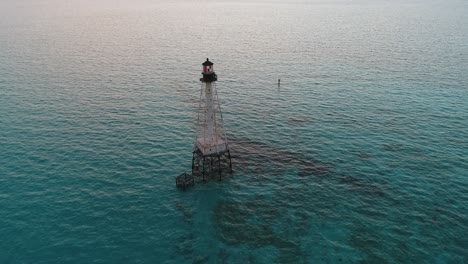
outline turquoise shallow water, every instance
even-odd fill
[[[98,1],[5,1],[0,6],[0,263],[468,263],[468,33],[467,4],[462,1],[398,1],[226,2]],[[174,187],[174,176],[190,167],[201,64],[207,56],[214,62],[219,79],[218,88],[233,154],[234,174],[221,182],[200,183],[185,193]],[[275,83],[279,77],[283,81],[279,89]]]

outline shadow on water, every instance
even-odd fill
[[[340,175],[334,171],[333,164],[308,157],[301,153],[294,152],[244,138],[230,136],[229,137],[234,167],[237,174],[253,175],[257,178],[262,178],[272,185],[272,195],[252,194],[250,199],[241,201],[227,197],[217,204],[214,211],[214,220],[220,240],[227,245],[236,246],[247,246],[252,253],[246,261],[252,263],[257,261],[255,251],[261,248],[274,247],[279,254],[273,258],[276,263],[306,263],[310,257],[310,253],[304,251],[304,241],[308,239],[312,225],[321,222],[336,221],[336,215],[333,211],[339,204],[334,193],[335,189],[345,185],[341,189],[367,196],[378,197],[384,196],[383,188],[374,183],[369,182],[356,176]],[[219,252],[223,262],[230,259],[227,251]],[[336,256],[337,261],[343,260],[347,256]],[[298,171],[295,176],[287,172]]]
[[[247,248],[244,263],[255,263],[265,261],[265,251],[270,263],[308,263],[315,262],[348,263],[352,262],[379,263],[391,259],[400,262],[410,259],[414,260],[418,253],[407,241],[408,237],[413,236],[420,231],[429,240],[417,242],[429,244],[439,241],[437,237],[431,238],[434,226],[440,225],[442,212],[434,212],[426,208],[420,209],[421,203],[398,189],[393,188],[383,179],[370,180],[363,175],[339,173],[333,163],[321,161],[304,155],[267,144],[229,135],[235,173],[231,188],[227,187],[221,190],[226,193],[215,203],[212,218],[217,238],[224,244],[209,256],[198,256],[195,251],[196,241],[193,229],[193,213],[189,206],[177,203],[176,207],[192,231],[180,238],[180,242],[177,246],[177,252],[185,258],[196,263],[229,263],[237,259],[238,250]],[[399,229],[411,221],[421,230]],[[397,145],[384,147],[385,151],[396,152],[403,147]],[[358,152],[366,162],[370,158],[369,154]],[[380,242],[385,238],[390,248]],[[388,226],[388,230],[382,230],[382,226]],[[234,192],[241,195],[233,195],[228,192]],[[465,220],[456,220],[461,224]],[[456,240],[462,245],[463,240]]]
[[[230,135],[230,141],[231,149],[236,150],[232,152],[233,163],[237,169],[243,172],[250,172],[258,175],[267,174],[274,176],[278,176],[282,169],[297,169],[300,177],[305,178],[309,177],[330,178],[336,180],[335,183],[344,184],[350,186],[349,190],[356,191],[373,195],[384,196],[384,190],[376,184],[360,178],[356,176],[346,175],[340,175],[335,172],[332,163],[320,161],[316,159],[308,157],[301,153],[294,152],[272,146],[261,142],[257,142],[249,139],[234,137]]]
[[[221,241],[229,245],[246,245],[253,250],[257,248],[272,246],[276,248],[280,253],[278,260],[281,263],[301,263],[301,255],[300,240],[291,239],[281,233],[274,225],[283,220],[287,211],[265,200],[258,200],[250,202],[244,203],[227,202],[219,203],[215,209],[214,220],[217,225],[218,231]],[[251,263],[255,263],[255,258],[253,254],[249,258]]]
[[[179,239],[180,243],[179,241],[175,246],[175,250],[179,256],[183,256],[186,259],[191,260],[194,252],[193,245],[195,241],[193,232],[183,234]],[[175,208],[182,214],[183,220],[189,227],[191,230],[193,227],[193,210],[186,204],[182,201],[178,200],[175,204]]]
[[[331,164],[326,163],[307,157],[303,154],[290,151],[274,147],[264,143],[241,138],[236,138],[231,136],[229,137],[231,149],[233,149],[232,156],[234,162],[239,169],[243,171],[249,171],[250,168],[256,168],[251,171],[262,173],[266,172],[266,170],[286,168],[297,168],[301,171],[299,176],[306,176],[310,175],[319,176],[325,176],[331,173]]]
[[[370,195],[384,196],[384,192],[383,189],[375,184],[369,183],[358,178],[353,176],[345,175],[340,175],[342,176],[338,176],[339,182],[340,183],[345,184],[351,187],[351,190],[355,190],[359,191],[363,193],[372,194]]]

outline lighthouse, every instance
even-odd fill
[[[232,171],[232,165],[230,152],[222,115],[220,103],[218,98],[218,94],[216,86],[217,76],[214,70],[212,62],[208,59],[202,64],[203,68],[201,82],[200,98],[196,123],[196,134],[192,162],[192,174],[202,176],[205,181],[205,176],[218,174],[220,180],[224,171]]]

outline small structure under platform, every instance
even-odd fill
[[[176,177],[176,187],[181,187],[185,190],[187,186],[193,186],[195,183],[193,175],[187,174],[188,173],[183,173]]]

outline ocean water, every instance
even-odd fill
[[[468,15],[467,1],[387,1],[383,0],[367,1],[179,1],[121,0],[117,1],[1,0],[0,5],[0,263],[462,263],[468,263]],[[176,189],[174,177],[184,171],[190,171],[196,109],[199,95],[201,64],[208,56],[215,64],[224,119],[233,155],[234,173],[221,181],[199,182],[187,192]]]

